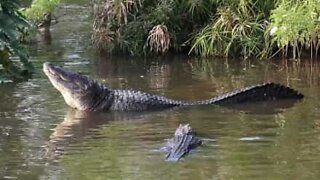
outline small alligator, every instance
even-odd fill
[[[180,124],[178,128],[177,128],[175,132],[175,136],[171,139],[169,139],[165,147],[161,148],[167,153],[166,158],[169,161],[177,161],[190,152],[190,150],[194,149],[202,144],[202,142],[196,135],[196,134],[192,129],[189,124],[184,125]]]
[[[206,100],[191,102],[170,99],[162,96],[154,95],[145,92],[128,90],[112,89],[101,84],[82,75],[64,69],[58,66],[53,65],[49,63],[43,63],[43,70],[53,85],[62,95],[69,106],[76,109],[86,111],[106,111],[111,110],[130,111],[156,110],[182,106],[201,105],[228,105],[232,104],[283,99],[302,99],[304,95],[288,87],[279,84],[271,83],[267,83],[244,88],[219,96]]]

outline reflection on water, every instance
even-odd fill
[[[86,136],[92,136],[96,134],[102,126],[113,121],[125,121],[129,122],[134,121],[136,122],[143,121],[152,117],[168,111],[158,112],[157,111],[151,112],[146,112],[142,113],[136,112],[87,112],[70,109],[65,116],[62,122],[57,125],[52,131],[53,131],[49,138],[47,145],[47,151],[46,158],[54,160],[58,160],[59,156],[65,153],[65,149],[69,147],[70,145],[78,143],[82,141],[82,138],[86,138]]]
[[[122,58],[111,57],[99,59],[93,52],[89,40],[90,19],[81,6],[68,4],[66,11],[73,16],[62,16],[57,24],[52,27],[52,45],[40,45],[30,47],[32,60],[39,71],[29,81],[16,84],[0,84],[0,179],[210,179],[319,179],[320,157],[320,113],[320,63],[306,60],[302,62],[280,61],[271,62],[201,59],[179,56],[173,56],[162,59]],[[141,90],[178,99],[196,100],[204,99],[246,86],[269,81],[281,83],[299,90],[306,96],[301,102],[276,101],[272,103],[250,104],[229,108],[213,106],[180,108],[172,110],[143,113],[88,113],[71,110],[65,104],[63,99],[41,72],[41,66],[44,61],[50,61],[69,69],[80,72],[111,87]],[[158,151],[166,140],[171,137],[179,123],[189,123],[204,141],[204,145],[177,164],[164,161],[165,155]]]
[[[224,106],[225,107],[234,109],[245,112],[245,113],[260,114],[274,114],[283,112],[287,109],[295,105],[298,101],[293,99],[290,99],[286,100],[269,101],[263,102],[257,102],[237,104],[232,104]]]
[[[140,112],[87,112],[70,109],[65,116],[63,121],[54,128],[47,145],[47,149],[46,158],[49,158],[51,160],[58,160],[61,155],[67,152],[66,148],[73,144],[81,142],[86,136],[90,136],[94,135],[100,130],[102,126],[113,121],[119,122],[120,121],[131,121],[138,122],[144,121],[150,119],[155,116],[163,114],[175,114],[171,111],[178,111],[174,109],[162,111]],[[247,113],[260,114],[274,114],[284,112],[286,108],[292,107],[297,101],[291,100],[282,100],[275,102],[276,101],[263,102],[249,103],[240,105],[228,106],[230,108]],[[254,140],[260,139],[260,137],[251,138],[249,137],[245,137],[240,140],[247,139]],[[155,131],[149,135],[154,136],[153,134],[159,133]],[[181,109],[194,108],[192,107],[187,107],[185,108],[179,108]],[[148,137],[148,139],[152,139],[152,137]]]

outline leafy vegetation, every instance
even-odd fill
[[[50,25],[51,19],[51,13],[56,6],[59,2],[59,0],[34,0],[31,5],[31,7],[23,10],[20,10],[21,7],[18,0],[0,0],[0,63],[2,66],[0,70],[0,82],[7,80],[18,80],[26,78],[32,74],[33,68],[32,64],[28,61],[28,56],[21,44],[21,42],[27,41],[31,33],[31,36],[36,35],[32,33],[32,27],[26,19],[26,17],[37,25],[38,25],[44,21],[47,21]]]
[[[276,0],[229,0],[225,1],[217,0],[161,0],[156,1],[146,0],[110,0],[97,3],[94,26],[94,42],[100,48],[115,52],[133,55],[139,55],[151,53],[162,54],[172,51],[177,52],[189,52],[189,54],[196,54],[202,56],[209,56],[240,57],[245,58],[256,57],[263,58],[272,56],[279,49],[283,50],[287,53],[290,48],[292,49],[292,58],[300,57],[302,46],[312,51],[311,55],[317,54],[320,43],[318,43],[319,29],[319,0],[296,1]]]
[[[246,58],[254,56],[259,56],[263,50],[264,46],[264,30],[266,29],[265,16],[263,12],[263,3],[257,1],[254,3],[250,1],[238,1],[238,4],[234,2],[231,6],[221,6],[211,22],[206,26],[192,39],[193,41],[191,51],[204,56],[240,56]]]
[[[319,0],[293,1],[288,1],[280,0],[276,9],[273,10],[270,18],[271,22],[267,32],[272,36],[271,41],[272,44],[277,46],[281,50],[282,50],[285,56],[289,56],[290,51],[293,58],[300,58],[303,49],[310,50],[311,57],[318,54],[318,52],[320,45],[320,5],[319,7],[320,1]]]
[[[18,10],[19,7],[18,0],[1,0],[0,7],[0,64],[3,66],[0,73],[2,81],[5,79],[21,79],[26,77],[32,73],[33,67],[29,61],[28,62],[28,57],[22,46],[20,44],[19,40],[25,28],[28,28],[29,26],[28,22],[26,21],[24,17]],[[19,61],[15,60],[16,59],[11,57],[14,55],[17,56]]]
[[[55,7],[60,3],[60,0],[33,0],[31,6],[23,11],[23,13],[27,18],[28,19],[33,21],[36,22],[42,21],[46,14],[51,13],[53,12]]]
[[[57,20],[53,14],[54,9],[55,9],[60,2],[60,0],[32,0],[32,1],[28,8],[24,8],[20,10],[31,23],[32,25],[32,29],[31,29],[25,33],[24,42],[28,42],[29,43],[35,40],[37,33],[39,33],[41,38],[40,39],[42,40],[39,40],[45,44],[49,44],[51,43],[51,39],[50,28],[52,23],[52,19],[55,19],[55,23],[57,23]]]
[[[193,1],[176,1],[172,0],[156,1],[146,0],[142,1],[138,0],[133,0],[129,1],[123,0],[112,0],[110,1],[104,1],[97,5],[99,7],[95,16],[94,27],[94,33],[93,38],[98,47],[107,49],[111,52],[126,53],[126,54],[137,55],[147,54],[151,52],[160,53],[165,53],[172,49],[179,52],[185,48],[185,44],[189,38],[189,33],[194,33],[196,28],[201,24],[207,21],[210,15],[204,12],[210,12],[214,9],[209,6],[203,6],[201,7]],[[208,3],[210,1],[204,1]]]

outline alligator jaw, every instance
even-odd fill
[[[106,100],[111,92],[107,88],[100,85],[96,82],[88,79],[88,78],[77,73],[71,72],[57,66],[55,66],[49,63],[43,63],[43,71],[49,79],[53,86],[61,93],[64,98],[66,103],[71,107],[80,110],[100,110],[106,107],[110,107],[111,104],[105,104],[110,102]],[[105,101],[102,103],[100,102]]]
[[[49,63],[44,63],[43,66],[43,71],[49,79],[50,81],[56,89],[60,91],[61,93],[65,91],[80,91],[84,92],[88,90],[88,89],[91,84],[90,80],[85,77],[73,72],[67,71],[61,67],[55,66]]]

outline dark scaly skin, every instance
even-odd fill
[[[199,105],[225,105],[241,103],[261,101],[283,99],[299,99],[303,98],[303,95],[292,89],[279,84],[271,83],[267,83],[253,86],[234,91],[229,93],[206,100],[192,102],[173,100],[162,96],[154,95],[145,92],[137,91],[112,89],[102,85],[93,80],[74,72],[68,71],[60,67],[47,63],[43,63],[43,70],[53,85],[63,96],[67,104],[71,107],[79,110],[90,111],[106,111],[110,110],[131,111],[156,110],[182,106]]]
[[[169,139],[165,148],[167,152],[166,159],[169,161],[176,161],[180,160],[183,156],[187,155],[192,149],[194,149],[202,144],[202,142],[196,135],[196,134],[189,125],[190,124],[182,125],[180,124],[175,133],[175,136],[171,139]]]

